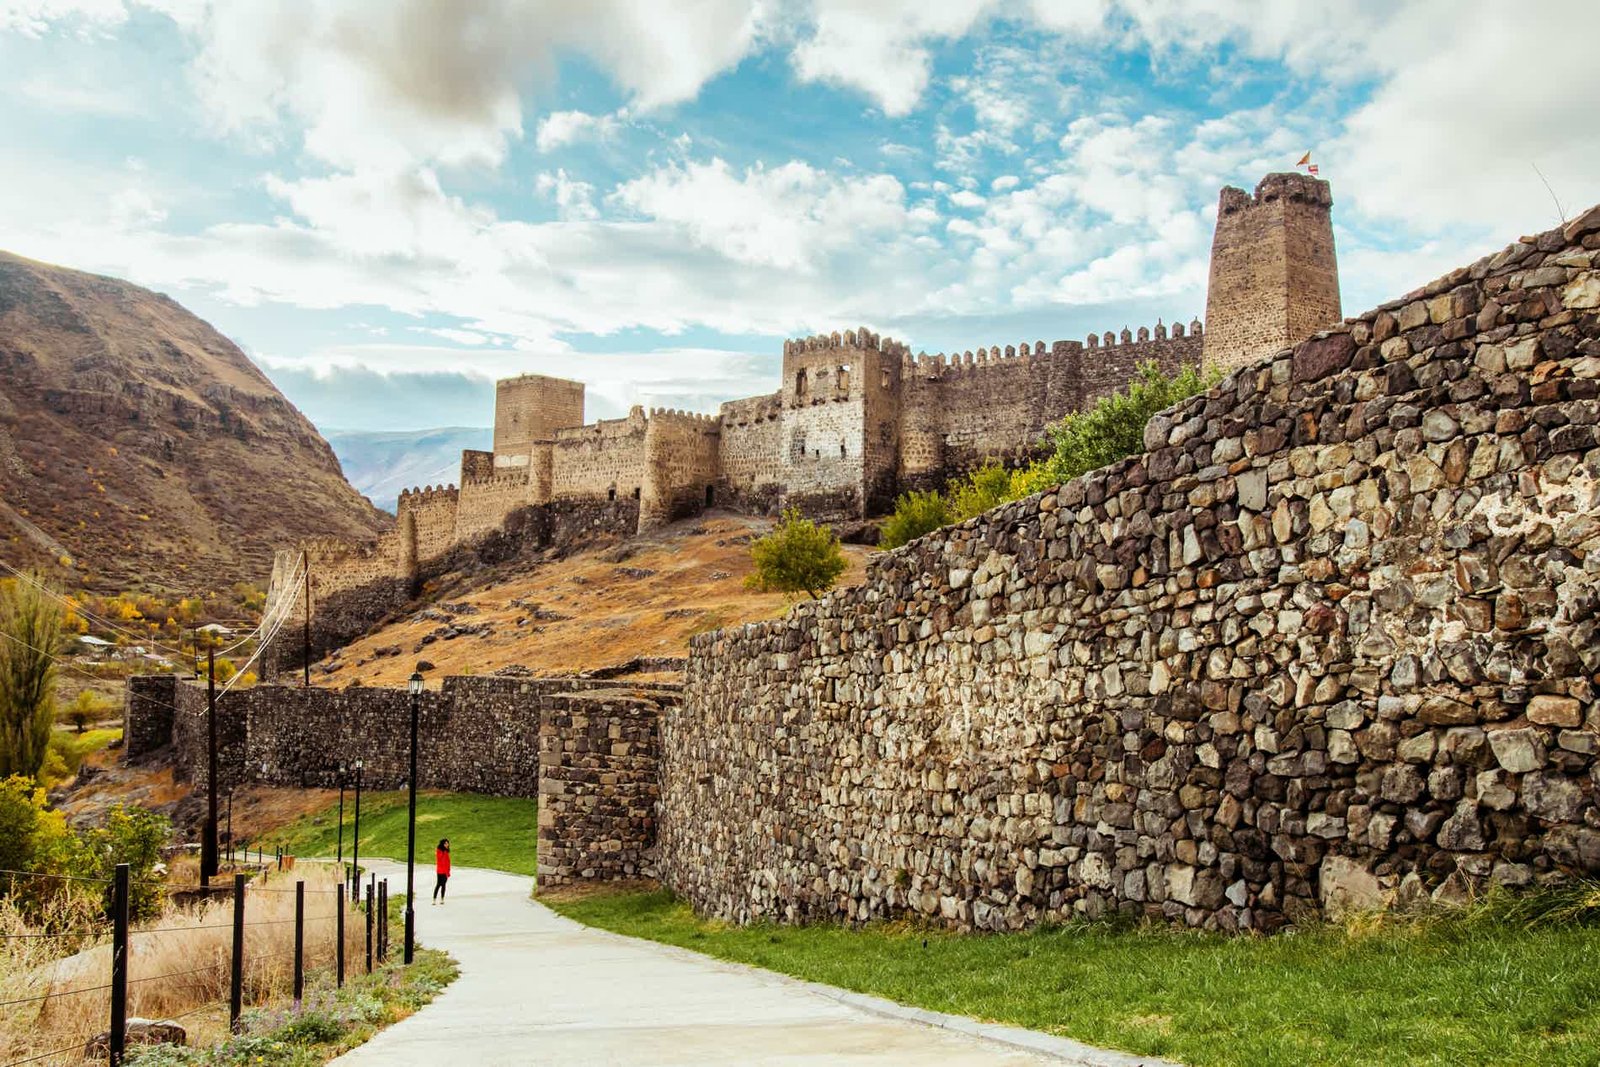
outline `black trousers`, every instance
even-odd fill
[[[446,885],[449,878],[448,874],[436,874],[436,884],[433,893],[433,899],[442,899],[445,897]]]

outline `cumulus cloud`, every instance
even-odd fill
[[[865,92],[888,116],[905,115],[917,104],[928,84],[932,65],[931,47],[938,41],[961,37],[993,6],[992,0],[812,0],[807,12],[809,27],[792,51],[794,69],[800,80],[825,82]]]
[[[615,134],[620,125],[619,117],[614,115],[596,115],[581,111],[570,110],[555,112],[543,118],[538,125],[535,141],[540,152],[549,152],[586,139],[607,137]]]
[[[618,203],[679,228],[690,241],[734,261],[801,271],[814,271],[826,256],[850,245],[871,242],[877,234],[902,232],[917,222],[907,207],[904,188],[896,178],[882,173],[844,180],[797,160],[772,168],[758,165],[737,173],[721,158],[710,162],[669,166],[620,186],[614,195]]]
[[[344,169],[396,169],[419,163],[495,165],[505,158],[508,142],[523,134],[525,92],[552,79],[560,53],[584,54],[610,76],[642,110],[691,99],[706,81],[739,62],[755,40],[757,14],[753,0],[703,0],[664,18],[652,0],[266,0],[214,6],[199,31],[201,46],[195,66],[201,97],[223,131],[283,137],[287,126],[303,130],[303,145],[311,155]]]

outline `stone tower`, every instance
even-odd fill
[[[784,342],[780,468],[785,504],[831,518],[860,518],[892,506],[899,455],[898,446],[902,360],[909,354],[903,345],[863,329]]]
[[[1203,368],[1227,371],[1287,347],[1342,319],[1331,215],[1332,200],[1329,182],[1297,173],[1274,173],[1262,178],[1253,195],[1229,186],[1221,191],[1211,259],[1203,353]]]
[[[493,444],[495,468],[526,466],[533,443],[550,441],[558,430],[583,426],[585,386],[579,382],[540,375],[527,374],[497,381]]]

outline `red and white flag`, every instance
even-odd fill
[[[1311,152],[1308,151],[1297,163],[1296,168],[1305,167],[1308,173],[1313,176],[1319,174],[1319,167],[1311,162]]]

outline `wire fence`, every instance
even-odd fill
[[[127,1052],[129,1008],[164,1022],[226,1009],[228,1028],[237,1033],[244,1008],[266,1002],[286,985],[296,1007],[301,1004],[308,979],[323,973],[342,988],[352,961],[368,973],[389,958],[388,883],[373,876],[363,888],[358,869],[344,863],[341,884],[329,887],[325,878],[309,888],[305,878],[268,884],[275,865],[281,872],[286,857],[278,855],[275,862],[235,871],[229,883],[176,886],[132,878],[127,864],[118,865],[112,878],[0,870],[14,888],[21,878],[102,885],[108,892],[110,904],[105,921],[72,933],[0,932],[0,941],[31,944],[54,940],[90,946],[45,968],[30,981],[45,986],[41,992],[0,1000],[0,1009],[18,1019],[33,1018],[40,1043],[60,1044],[44,1052],[25,1047],[23,1057],[5,1060],[0,1067],[93,1060],[120,1067]],[[168,894],[204,893],[197,908],[166,913],[156,924],[136,928],[130,920],[130,898],[133,885],[157,885]],[[70,1045],[54,1033],[84,1030]]]

